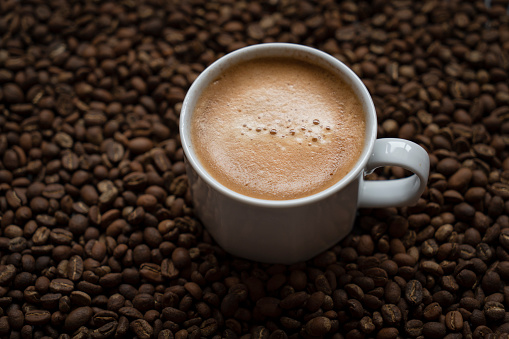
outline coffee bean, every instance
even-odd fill
[[[136,295],[132,301],[134,307],[140,311],[141,312],[146,312],[154,308],[155,302],[154,298],[151,294],[145,293],[141,293],[137,295]]]
[[[10,327],[7,315],[2,317],[0,317],[0,334],[5,336],[10,333]]]
[[[25,238],[23,237],[16,237],[9,240],[8,249],[12,252],[22,252],[27,246],[27,242]]]
[[[115,336],[121,336],[126,334],[129,329],[129,322],[127,318],[122,316],[118,318],[119,319],[117,327],[115,334]]]
[[[156,166],[161,172],[165,172],[171,169],[171,162],[162,149],[161,149],[156,148],[151,151],[152,157]]]
[[[388,327],[386,328],[382,328],[382,329],[378,331],[377,338],[380,339],[390,339],[397,338],[399,334],[399,332],[397,328],[392,327]]]
[[[7,314],[8,318],[7,318],[10,328],[17,330],[21,329],[22,328],[24,323],[25,317],[22,311],[17,309],[13,309],[8,311],[7,310]]]
[[[51,230],[50,234],[49,235],[50,240],[56,245],[66,245],[71,243],[73,239],[73,237],[72,233],[64,229],[54,228],[56,229]]]
[[[461,331],[463,328],[463,317],[461,313],[457,311],[451,311],[446,314],[445,319],[445,324],[447,328],[451,331]]]
[[[114,312],[118,312],[119,309],[123,307],[125,302],[125,298],[120,294],[116,293],[109,297],[107,304],[108,311],[109,310],[110,310]]]
[[[470,169],[466,168],[461,168],[453,174],[449,179],[448,183],[448,187],[455,190],[460,191],[466,187],[472,178],[472,172]]]
[[[392,281],[389,281],[385,287],[384,294],[385,292],[385,299],[388,303],[397,304],[400,299],[401,293],[401,289],[398,284]]]
[[[80,256],[76,255],[74,255],[69,259],[68,264],[67,270],[69,279],[73,281],[78,281],[81,277],[84,271],[83,260]]]
[[[314,312],[318,310],[323,304],[325,300],[325,295],[322,291],[318,291],[310,295],[306,303],[306,307],[310,312]],[[346,302],[347,298],[347,296],[345,293],[344,297],[345,297],[344,301]]]
[[[65,322],[65,328],[69,329],[70,330],[74,330],[86,324],[91,319],[93,312],[92,308],[88,307],[79,307],[70,312],[68,316],[66,317]]]
[[[44,188],[42,192],[42,196],[49,199],[61,199],[65,194],[65,190],[63,186],[59,184],[49,184]]]
[[[386,283],[388,278],[387,273],[387,272],[380,268],[370,268],[365,271],[364,274],[369,277],[373,279],[375,286],[385,286]]]
[[[2,285],[6,285],[15,277],[16,273],[16,268],[14,265],[10,264],[8,265],[1,265],[0,274],[0,284]]]
[[[150,263],[145,263],[147,264],[142,264],[140,267],[140,275],[147,280],[151,282],[158,283],[162,283],[163,279],[161,271],[161,267],[159,265]]]
[[[80,214],[75,214],[70,218],[69,223],[69,229],[72,233],[76,235],[80,235],[84,233],[88,226],[88,219],[84,216]]]
[[[500,233],[499,240],[502,246],[504,246],[505,249],[509,249],[509,229],[502,229]]]
[[[381,313],[385,323],[392,325],[398,324],[401,320],[402,319],[402,315],[400,310],[396,305],[392,304],[386,304],[381,307],[381,309],[380,313]]]
[[[40,297],[39,301],[43,304],[43,308],[50,309],[54,309],[58,307],[59,305],[59,301],[62,297],[62,293],[48,293]]]
[[[62,161],[62,166],[66,169],[70,171],[73,171],[77,169],[79,165],[79,160],[78,156],[75,153],[68,151],[64,153],[63,152]]]
[[[53,279],[50,283],[49,288],[51,292],[58,293],[69,294],[74,288],[74,284],[71,280],[67,279],[66,279],[56,278],[58,279]]]
[[[200,325],[200,331],[203,336],[210,336],[217,332],[219,326],[218,325],[217,320],[213,318],[210,318],[206,320]]]
[[[200,300],[201,299],[203,294],[202,290],[199,285],[193,282],[189,282],[185,284],[184,287],[196,300]]]
[[[486,272],[482,279],[481,283],[484,291],[488,293],[494,293],[499,292],[499,291],[501,287],[501,281],[500,277],[498,273],[492,270]]]
[[[443,276],[444,273],[443,270],[439,264],[435,262],[431,261],[421,261],[421,262],[420,266],[422,270],[428,273],[434,274],[436,276]]]
[[[92,301],[90,296],[86,293],[81,291],[75,291],[71,292],[69,301],[74,305],[79,306],[90,306]],[[63,299],[59,300],[62,301],[62,300]]]
[[[417,337],[421,335],[422,333],[423,326],[423,322],[419,320],[415,319],[410,319],[405,325],[405,331],[407,335],[413,337]]]
[[[279,306],[284,309],[290,309],[297,308],[303,305],[308,300],[309,296],[306,292],[302,291],[301,292],[297,292],[289,295],[285,298],[281,300]]]
[[[113,335],[117,329],[118,322],[114,321],[113,322],[109,322],[94,330],[93,330],[91,334],[90,334],[92,338],[107,338]]]
[[[310,320],[306,323],[305,327],[307,334],[311,335],[312,336],[322,336],[329,332],[331,328],[331,322],[328,318],[324,317],[317,317]]]
[[[16,84],[12,83],[8,83],[4,85],[3,90],[5,100],[10,103],[20,103],[24,101],[24,95],[22,89]]]
[[[112,163],[116,163],[123,159],[124,153],[124,148],[122,144],[117,142],[113,141],[106,146],[106,154],[108,158]]]
[[[179,310],[172,307],[167,307],[162,310],[162,316],[167,320],[169,320],[176,323],[180,323],[184,321],[187,318],[185,313]]]
[[[260,313],[266,316],[275,318],[280,316],[281,312],[281,308],[279,306],[280,300],[276,298],[268,297],[264,297],[259,299],[256,303],[256,307],[258,308]]]
[[[417,305],[421,303],[423,298],[422,285],[419,281],[415,280],[412,280],[407,283],[405,290],[405,300],[411,304],[412,305]]]
[[[178,269],[187,267],[190,263],[191,259],[188,252],[185,248],[178,247],[173,251],[172,256],[172,260],[176,268],[178,268]]]
[[[347,301],[348,308],[351,314],[356,318],[361,318],[364,313],[364,310],[362,304],[358,301],[354,299],[351,299]]]
[[[443,338],[446,334],[446,329],[445,325],[439,322],[426,322],[428,323],[424,323],[422,330],[423,335],[427,337],[438,338]]]
[[[499,302],[491,301],[485,303],[484,308],[484,313],[487,318],[492,320],[495,321],[501,320],[505,315],[505,308],[503,304]]]
[[[133,331],[137,336],[138,338],[143,339],[150,339],[153,333],[153,329],[149,324],[148,322],[142,319],[138,319],[134,321],[133,321],[130,326]]]
[[[432,303],[427,306],[426,307],[423,312],[423,315],[426,320],[435,320],[441,316],[442,312],[442,308],[438,302],[433,302],[435,303]]]
[[[51,313],[49,311],[45,310],[40,310],[32,309],[34,310],[30,310],[25,313],[25,323],[31,325],[43,325],[49,322],[51,317]]]
[[[130,189],[139,189],[145,186],[147,182],[147,177],[145,173],[137,172],[133,172],[125,176],[123,180],[125,185]]]

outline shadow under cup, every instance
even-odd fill
[[[372,152],[377,130],[376,113],[369,92],[355,73],[337,59],[321,51],[305,46],[283,43],[269,43],[242,48],[219,59],[200,74],[189,90],[184,101],[180,117],[180,135],[186,158],[186,166],[194,204],[194,210],[206,228],[223,249],[235,255],[257,261],[275,263],[293,263],[308,259],[334,245],[351,231],[355,219],[359,190],[359,182],[363,175],[366,164]],[[227,69],[236,64],[254,59],[268,57],[278,57],[293,58],[318,65],[341,77],[354,91],[362,103],[366,123],[364,148],[352,170],[334,185],[316,194],[302,198],[290,200],[263,200],[242,195],[225,187],[215,180],[204,168],[195,154],[191,138],[191,118],[196,104],[203,90]]]

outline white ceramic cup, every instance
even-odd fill
[[[220,58],[201,73],[191,86],[185,98],[180,115],[180,136],[186,159],[186,168],[193,198],[195,212],[211,235],[224,250],[237,256],[261,262],[290,264],[307,260],[334,245],[352,230],[358,208],[385,207],[397,207],[415,204],[425,188],[429,171],[429,158],[427,152],[415,143],[401,139],[376,139],[377,119],[373,102],[367,89],[357,75],[339,60],[321,51],[301,45],[282,43],[268,43],[242,48]],[[299,199],[278,201],[257,199],[240,194],[223,186],[206,171],[195,154],[191,137],[191,118],[197,101],[204,89],[226,69],[237,63],[262,57],[278,57],[282,56],[310,61],[340,75],[352,88],[361,101],[366,115],[365,146],[354,168],[336,184],[316,194]],[[381,166],[399,166],[411,171],[415,174],[404,179],[377,181],[365,181],[363,176]]]

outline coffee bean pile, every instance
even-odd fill
[[[509,338],[509,21],[507,0],[339,1],[272,0],[268,1],[121,1],[3,0],[0,9],[0,338],[319,338]],[[226,53],[250,44],[275,41],[292,42],[316,47],[337,57],[359,74],[374,97],[379,121],[379,137],[404,137],[420,144],[430,153],[431,171],[428,186],[419,202],[413,207],[360,210],[355,231],[339,244],[307,262],[289,266],[261,264],[232,257],[218,247],[193,212],[178,134],[179,113],[187,88],[207,65]],[[406,177],[404,169],[388,167],[369,175],[371,180]]]

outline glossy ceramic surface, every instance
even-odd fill
[[[358,207],[381,207],[410,205],[418,200],[426,185],[429,169],[429,158],[424,149],[412,142],[400,139],[376,139],[377,122],[375,109],[369,93],[363,83],[347,66],[328,54],[306,46],[282,43],[269,43],[242,48],[219,59],[205,70],[195,81],[186,95],[180,115],[180,135],[186,158],[186,166],[193,197],[195,211],[216,241],[227,251],[235,255],[256,261],[289,264],[306,260],[332,246],[348,234],[352,229]],[[341,180],[330,188],[311,196],[294,200],[276,201],[251,198],[232,191],[218,183],[202,166],[194,153],[191,140],[190,121],[194,107],[203,89],[225,69],[236,63],[260,57],[288,56],[311,61],[340,74],[352,86],[362,102],[366,113],[366,132],[365,147],[355,167]],[[373,182],[364,181],[363,176],[374,168],[389,165],[398,165],[417,174],[405,179]]]

